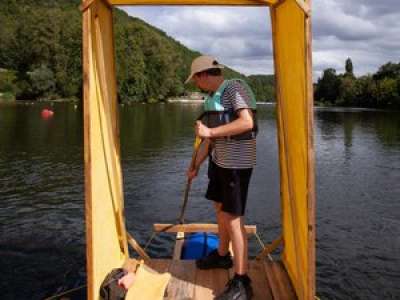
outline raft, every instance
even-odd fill
[[[183,237],[190,232],[216,232],[216,224],[187,224],[172,226],[154,225],[154,231],[167,231],[177,235],[173,258],[163,260],[151,258],[135,240],[133,233],[128,233],[125,224],[123,191],[120,155],[119,127],[112,9],[114,5],[211,5],[264,6],[269,7],[271,18],[277,103],[276,107],[279,151],[281,210],[281,235],[277,237],[268,236],[273,242],[262,249],[255,259],[249,259],[250,273],[255,291],[256,299],[292,299],[311,300],[315,298],[315,197],[313,123],[313,98],[311,48],[311,0],[84,0],[81,6],[83,17],[83,67],[85,198],[87,280],[87,299],[99,300],[99,286],[111,269],[123,266],[132,266],[138,262],[129,256],[128,245],[132,247],[145,262],[147,266],[158,272],[168,271],[171,275],[165,294],[166,299],[212,299],[223,287],[232,271],[196,270],[193,260],[181,260]],[[281,246],[280,258],[275,261],[271,260],[270,252]],[[256,234],[256,227],[250,225],[245,228],[250,236]]]

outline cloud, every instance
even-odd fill
[[[189,6],[175,7],[160,6],[156,7],[136,7],[123,7],[129,14],[138,17],[162,30],[188,47],[199,52],[215,56],[223,63],[245,74],[273,74],[273,57],[269,9],[265,7],[193,7]],[[387,0],[383,1],[369,0],[319,0],[313,2],[313,56],[314,78],[320,75],[325,68],[335,68],[338,73],[343,72],[345,61],[348,57],[352,59],[356,75],[360,75],[374,72],[383,64],[389,61],[399,62],[400,37],[400,12],[398,8],[398,0]]]
[[[150,7],[125,7],[124,9],[131,15],[140,18],[164,31],[169,35],[180,41],[184,45],[194,50],[217,57],[220,62],[245,74],[262,73],[271,73],[272,51],[269,11],[267,7],[260,8],[248,7],[195,7]],[[257,72],[249,67],[253,65]]]

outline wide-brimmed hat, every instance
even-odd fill
[[[189,82],[195,74],[209,69],[213,69],[217,68],[221,69],[225,67],[224,66],[218,63],[216,59],[214,57],[206,55],[202,55],[204,56],[200,56],[193,60],[191,67],[191,72],[189,76],[185,82],[185,84]]]

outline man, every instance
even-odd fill
[[[212,56],[200,56],[193,61],[191,67],[191,73],[186,82],[192,81],[200,89],[210,95],[205,102],[205,110],[206,120],[197,121],[195,127],[196,135],[204,140],[193,168],[188,170],[187,176],[191,181],[197,174],[202,162],[210,155],[208,177],[209,175],[209,183],[205,198],[214,201],[216,212],[220,242],[219,248],[206,257],[196,261],[197,267],[201,269],[221,268],[230,269],[233,263],[229,250],[229,244],[231,240],[233,246],[235,275],[228,283],[224,292],[215,298],[219,300],[230,299],[246,300],[251,298],[253,294],[250,279],[247,275],[248,261],[248,255],[247,236],[245,231],[243,218],[245,210],[249,181],[256,162],[256,144],[255,99],[253,93],[246,83],[240,80],[224,80],[222,73],[222,66]]]

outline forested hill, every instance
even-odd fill
[[[1,0],[0,6],[0,94],[4,97],[23,99],[36,99],[81,98],[82,89],[81,47],[82,41],[81,13],[78,8],[80,0]],[[131,17],[119,9],[114,9],[115,50],[116,54],[118,89],[119,100],[123,102],[134,101],[142,101],[153,102],[162,101],[169,97],[182,95],[186,89],[193,90],[194,86],[184,87],[183,82],[189,71],[191,60],[200,53],[192,51],[154,27],[137,18]],[[271,78],[262,76],[247,77],[248,82],[253,86],[258,99],[271,101],[273,96]],[[225,69],[226,78],[239,77],[246,77],[230,69]]]

